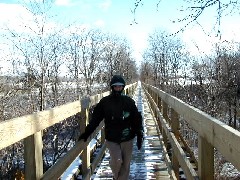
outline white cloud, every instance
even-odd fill
[[[56,0],[55,3],[56,5],[61,6],[67,6],[71,5],[71,0]]]
[[[223,24],[222,25],[222,40],[226,40],[229,41],[234,40],[236,42],[240,42],[240,34],[239,36],[240,28],[240,24],[236,22],[234,18],[230,18]]]
[[[94,26],[100,27],[98,28],[104,27],[105,23],[103,20],[97,20],[94,24],[96,25]]]
[[[212,52],[212,48],[214,43],[216,42],[216,38],[214,37],[207,36],[204,32],[197,28],[191,28],[193,29],[188,29],[184,31],[183,36],[183,40],[186,44],[188,48],[188,49],[192,55],[198,55],[202,53],[209,54]]]
[[[192,55],[200,55],[204,53],[208,55],[215,51],[215,47],[216,43],[224,43],[226,46],[227,44],[223,42],[235,42],[239,43],[240,41],[240,34],[239,36],[240,28],[240,24],[236,22],[239,17],[240,16],[234,15],[227,17],[222,17],[221,22],[221,24],[219,28],[221,34],[217,34],[218,26],[214,25],[210,23],[212,21],[205,21],[202,23],[202,27],[196,25],[192,28],[188,27],[182,34],[183,40],[187,45]]]
[[[103,2],[99,4],[99,7],[104,10],[105,10],[109,9],[112,3],[111,0],[104,0]]]
[[[136,29],[138,28],[134,28],[129,31],[128,35],[133,47],[133,56],[136,60],[138,64],[139,63],[142,61],[142,54],[144,50],[145,49],[147,48],[147,44],[148,44],[147,40],[148,36],[148,32],[144,31],[140,31]]]
[[[44,25],[45,31],[45,33],[49,33],[57,29],[59,25],[55,22],[51,21],[46,21],[46,19],[42,16],[38,15],[34,15],[23,6],[18,4],[6,4],[0,3],[0,28],[1,26],[0,33],[3,34],[8,34],[11,32],[10,31],[15,33],[18,34],[24,33],[31,34],[35,34],[39,32],[42,25]]]
[[[1,8],[0,15],[0,26],[3,28],[7,27],[11,29],[18,30],[20,30],[22,25],[22,22],[25,21],[27,22],[28,21],[32,18],[32,15],[27,9],[20,5],[14,4],[6,4],[0,3],[0,10]]]

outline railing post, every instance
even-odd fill
[[[162,111],[161,98],[160,99],[159,94],[158,96],[157,94],[158,98],[157,104],[156,102],[158,108],[161,113]],[[162,125],[160,120],[158,120],[158,123],[161,134],[163,134],[163,132]],[[158,116],[157,114],[157,118],[161,118]]]
[[[158,100],[158,94],[155,92],[154,100],[157,105],[158,103],[159,98]]]
[[[163,116],[166,120],[169,124],[168,111],[168,104],[164,101],[162,101],[162,112]]]
[[[101,140],[101,147],[104,143],[105,141],[105,132],[103,128],[102,127],[100,134],[101,132],[101,137],[100,142]],[[100,101],[101,97],[100,95],[98,96],[97,97],[97,98],[95,102],[96,102],[96,104]]]
[[[24,139],[24,151],[25,169],[25,174],[24,176],[26,180],[32,180],[34,179],[39,180],[40,178],[43,174],[43,165],[42,150],[43,146],[42,139],[42,135],[41,131],[38,132]]]
[[[162,108],[161,99],[159,95],[158,94],[158,98],[157,105],[160,111],[161,112],[162,112]]]
[[[163,116],[168,123],[169,123],[168,115],[167,112],[168,108],[168,104],[166,102],[162,101],[162,112]],[[168,141],[167,136],[165,131],[162,132],[163,138],[163,142],[164,142],[166,147],[168,147]]]
[[[171,109],[171,125],[172,131],[174,134],[177,140],[179,140],[179,127],[180,129],[179,117],[178,113],[172,108]],[[178,180],[179,178],[179,162],[177,158],[177,157],[173,151],[172,153],[172,166],[174,171],[177,178]]]
[[[202,180],[206,179],[211,180],[215,179],[214,178],[214,150],[213,146],[209,143],[208,143],[206,139],[200,136],[198,138],[198,168],[199,178]]]
[[[89,121],[89,99],[87,98],[81,100],[81,116],[82,118],[80,122],[80,132],[82,133],[84,132],[87,125]],[[83,151],[81,155],[82,165],[82,172],[83,178],[88,172],[88,168],[90,165],[90,146],[89,143]]]

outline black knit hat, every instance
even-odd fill
[[[114,75],[111,80],[110,82],[110,86],[118,85],[125,86],[125,82],[121,75]]]

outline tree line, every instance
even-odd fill
[[[209,55],[204,54],[194,58],[186,49],[183,43],[175,37],[169,36],[163,31],[157,31],[149,36],[149,45],[144,54],[144,59],[141,66],[140,75],[141,81],[152,85],[172,95],[218,119],[228,125],[239,131],[240,127],[240,51],[239,47],[240,43],[222,42],[215,44],[215,50]],[[215,148],[215,179],[228,178],[239,178],[239,171],[224,159]],[[185,140],[189,145],[197,158],[199,153],[196,151],[198,144],[198,135],[181,116],[180,119],[180,131]],[[229,168],[228,172],[223,170]],[[172,112],[168,112],[169,116]]]
[[[28,4],[24,7],[33,16],[31,22],[22,21],[20,31],[5,27],[5,33],[1,36],[10,48],[10,52],[2,55],[11,65],[6,75],[1,75],[0,80],[0,121],[4,121],[16,117],[40,111],[57,106],[73,101],[79,100],[85,96],[89,96],[98,93],[109,90],[109,85],[112,75],[117,74],[121,74],[125,79],[127,84],[131,83],[136,81],[138,77],[136,64],[135,60],[132,56],[132,49],[130,43],[123,37],[112,34],[106,33],[98,29],[93,29],[85,28],[72,24],[66,27],[51,26],[51,17],[49,14],[51,7],[51,3],[44,1],[40,3],[36,2]],[[44,169],[45,171],[55,163],[75,142],[79,135],[79,122],[81,117],[76,115],[43,131],[43,139],[44,145],[43,149]],[[23,147],[23,142],[21,141],[0,151],[1,156],[0,165],[0,179],[14,179],[16,175],[24,172]]]

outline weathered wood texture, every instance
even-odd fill
[[[173,164],[172,165],[173,168],[179,164],[182,168],[187,179],[198,179],[198,176],[192,165],[186,155],[177,139],[172,131],[172,129],[169,124],[163,116],[159,109],[157,108],[157,104],[156,104],[151,96],[148,92],[145,92],[151,105],[151,108],[155,109],[155,115],[160,122],[161,120],[161,125],[162,131],[165,134],[167,142],[170,142],[172,149],[172,151],[176,157],[178,161],[172,161]],[[177,175],[179,170],[178,168],[175,172],[176,176]],[[166,145],[166,142],[163,143]]]
[[[76,102],[69,103],[64,105],[53,108],[48,110],[27,115],[9,120],[1,122],[0,125],[0,149],[4,148],[29,136],[35,133],[53,125],[77,113],[81,111],[81,106],[80,102],[76,101]],[[7,137],[9,138],[4,138]]]
[[[84,154],[83,158],[84,168],[85,168],[84,173],[88,173],[90,164],[89,156],[90,150],[87,148],[90,141],[96,134],[99,130],[103,128],[104,124],[102,122],[100,125],[92,134],[86,143],[82,142],[77,142],[75,146],[64,156],[53,165],[44,175],[43,172],[42,149],[43,147],[41,134],[41,130],[45,129],[70,117],[79,113],[85,114],[84,122],[81,122],[85,127],[88,122],[87,114],[90,106],[94,105],[99,102],[102,97],[109,95],[110,91],[83,99],[81,101],[77,101],[69,103],[47,110],[1,122],[0,125],[0,149],[7,147],[23,139],[24,139],[25,152],[24,156],[26,164],[25,169],[25,179],[58,179],[61,175],[66,169],[73,161],[76,157],[82,153]],[[137,83],[134,83],[125,87],[125,92],[131,94],[136,87]],[[96,160],[91,168],[96,166]],[[102,157],[97,157],[98,162]],[[102,137],[101,142],[105,141]],[[104,133],[101,134],[104,138]]]
[[[175,97],[168,94],[162,91],[155,87],[148,85],[144,84],[144,86],[149,95],[156,94],[163,103],[152,106],[155,108],[162,106],[165,106],[165,102],[169,109],[173,109],[178,115],[185,119],[194,130],[198,133],[199,137],[199,156],[198,165],[199,176],[202,180],[206,177],[213,179],[213,154],[213,148],[215,148],[230,162],[240,171],[240,132],[234,129],[222,122],[216,119],[196,108],[191,106]],[[174,155],[184,157],[185,155],[181,153],[181,149],[177,142],[177,138],[175,139],[172,132],[176,133],[175,126],[171,128],[168,124],[168,120],[164,116],[166,113],[166,107],[161,108],[159,111],[159,116],[162,116],[160,111],[164,112],[163,113],[163,117],[160,117],[162,128],[164,128],[165,132],[172,143],[171,146],[179,152]],[[182,166],[180,157],[178,157],[179,162],[181,166]],[[205,166],[207,162],[208,166]]]

